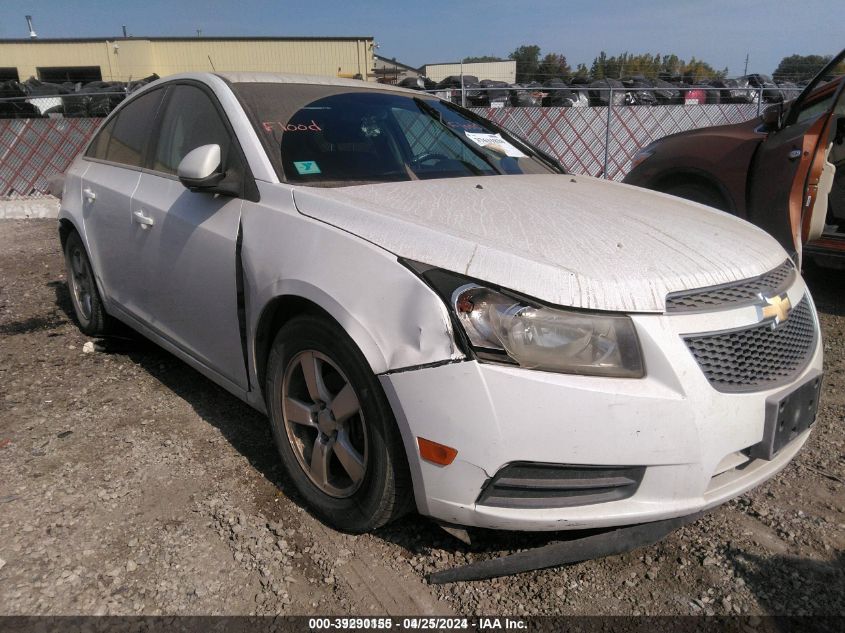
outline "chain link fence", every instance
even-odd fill
[[[615,105],[612,90],[607,99],[608,105],[589,107],[501,107],[471,108],[476,112],[559,159],[570,172],[618,180],[622,180],[630,168],[630,160],[640,148],[667,135],[698,128],[744,122],[760,115],[762,102],[712,104],[702,103],[644,106]]]
[[[64,118],[60,119],[41,118],[37,119],[0,119],[0,199],[10,199],[30,197],[41,197],[48,194],[49,179],[64,172],[77,154],[81,152],[103,119],[97,118]]]

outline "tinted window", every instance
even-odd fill
[[[161,124],[155,154],[154,169],[165,173],[175,174],[182,159],[188,152],[203,145],[217,144],[221,147],[222,165],[229,165],[228,159],[231,147],[230,135],[218,111],[208,95],[200,89],[193,86],[179,85],[172,88]]]
[[[119,112],[111,127],[111,133],[106,150],[105,159],[109,161],[137,167],[143,166],[145,148],[152,132],[153,124],[164,90],[154,90],[131,100]],[[99,140],[95,151],[99,151]]]
[[[829,95],[822,99],[809,104],[805,104],[804,106],[797,116],[796,123],[802,123],[808,121],[817,117],[817,116],[830,110],[833,103],[834,92],[831,92]]]
[[[116,119],[113,118],[99,131],[89,147],[86,156],[103,160],[105,160],[107,154],[108,146],[114,124]]]

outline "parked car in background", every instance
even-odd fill
[[[845,57],[844,50],[829,63],[794,101],[771,106],[759,117],[743,123],[694,130],[664,137],[640,149],[632,160],[632,168],[623,182],[679,196],[729,212],[748,220],[767,230],[790,252],[804,254],[826,264],[845,263],[845,100],[843,96],[844,76],[822,81]]]
[[[557,162],[482,117],[427,94],[354,81],[251,73],[197,73],[154,82],[134,93],[111,114],[65,176],[59,228],[73,305],[83,333],[104,335],[118,318],[268,416],[283,465],[304,500],[325,522],[347,531],[371,530],[413,508],[444,523],[502,529],[559,530],[635,524],[691,515],[724,502],[775,475],[805,444],[817,412],[823,354],[817,315],[802,278],[776,240],[741,220],[685,201],[608,181],[567,174]]]

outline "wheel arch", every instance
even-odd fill
[[[58,229],[62,252],[64,252],[69,235],[73,232],[81,233],[72,221],[66,217],[61,217],[59,220],[59,225]]]
[[[299,292],[290,291],[275,295],[265,303],[256,322],[252,339],[252,349],[258,389],[261,395],[261,401],[266,403],[265,383],[268,359],[275,335],[285,324],[295,317],[303,315],[321,316],[335,322],[352,340],[364,357],[375,375],[387,371],[387,361],[373,338],[354,317],[344,310],[329,297],[315,288],[310,292],[302,288]]]
[[[733,214],[737,214],[737,207],[728,189],[717,179],[707,172],[702,170],[683,168],[664,173],[650,183],[648,188],[663,192],[670,187],[687,184],[702,186],[716,193],[725,203],[725,211]]]

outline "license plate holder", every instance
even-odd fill
[[[761,442],[751,447],[750,457],[770,460],[779,452],[781,448],[810,427],[815,421],[818,409],[823,373],[815,369],[806,381],[796,388],[784,394],[783,392],[769,396],[766,401],[764,434]]]

